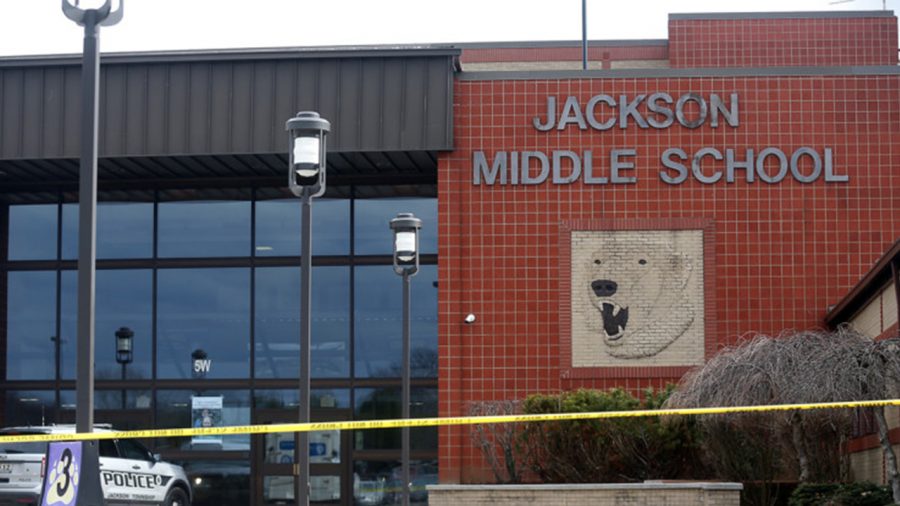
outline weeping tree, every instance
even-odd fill
[[[507,483],[512,484],[521,483],[524,466],[521,456],[520,426],[516,423],[489,423],[487,424],[476,424],[471,427],[471,434],[472,440],[479,449],[492,470],[497,483]],[[516,401],[486,401],[470,405],[469,416],[500,416],[520,414],[520,403]]]
[[[806,331],[785,333],[775,337],[760,335],[743,338],[734,346],[724,349],[703,366],[692,371],[684,377],[668,401],[669,407],[696,407],[807,403],[887,399],[897,395],[900,384],[900,339],[873,341],[846,326],[833,331]],[[838,462],[842,471],[847,463],[833,458],[850,433],[852,412],[845,410],[805,411],[775,412],[768,415],[771,425],[782,434],[784,443],[793,451],[800,481],[807,481],[834,474],[834,470],[815,469],[823,463]],[[883,407],[875,407],[874,414],[895,503],[900,503],[900,476],[895,455],[888,438],[888,429]],[[837,445],[823,445],[824,430],[838,438]],[[725,419],[739,424],[756,417],[745,415],[734,415]],[[709,428],[722,423],[722,418],[708,417],[702,421]]]

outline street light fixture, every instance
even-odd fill
[[[419,239],[418,234],[423,222],[411,213],[400,213],[390,221],[390,227],[394,233],[394,242],[393,265],[395,273],[402,276],[403,282],[403,309],[402,374],[402,396],[401,403],[403,419],[410,419],[410,277],[418,273],[419,263]],[[410,477],[409,460],[410,442],[409,427],[402,427],[401,453],[403,492],[402,506],[408,506],[410,498]]]
[[[116,362],[123,365],[122,374],[122,379],[125,380],[125,366],[133,362],[133,341],[134,333],[129,327],[121,327],[115,332],[116,342]]]
[[[124,382],[126,378],[126,368],[133,360],[133,341],[134,333],[129,327],[121,327],[115,332],[116,344],[116,362],[121,364],[122,370],[121,378]],[[123,410],[126,409],[126,391],[123,386],[122,393],[121,406]]]
[[[113,25],[121,21],[125,0],[119,0],[118,9],[112,10],[112,0],[107,0],[97,9],[79,9],[77,0],[74,5],[67,0],[62,0],[62,9],[65,16],[84,28],[83,56],[81,88],[81,122],[79,129],[81,134],[79,192],[78,286],[77,334],[78,338],[76,388],[76,433],[90,433],[93,429],[94,391],[94,337],[95,323],[94,314],[95,292],[97,158],[98,137],[99,55],[99,27]]]
[[[289,187],[295,196],[300,197],[307,195],[311,197],[318,197],[324,194],[325,189],[326,145],[326,136],[330,129],[330,122],[320,117],[318,113],[304,110],[286,122],[286,129],[290,134],[289,167]]]
[[[299,407],[299,423],[308,423],[310,419],[310,384],[311,286],[311,200],[324,194],[326,187],[326,136],[330,129],[330,123],[315,112],[305,111],[288,120],[285,125],[290,138],[288,172],[289,188],[294,195],[301,198],[301,315]],[[309,447],[308,432],[298,432],[295,454],[298,465],[295,495],[297,506],[307,506],[309,502]]]

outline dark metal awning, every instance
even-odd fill
[[[437,152],[452,150],[452,87],[459,49],[423,46],[180,52],[111,55],[102,57],[101,79],[99,157],[99,183],[100,191],[184,187],[228,187],[282,185],[286,179],[287,134],[283,124],[299,110],[316,110],[333,124],[328,140],[329,185],[436,184]],[[39,194],[73,190],[77,186],[80,101],[80,57],[34,57],[0,59],[0,198],[14,202],[13,192]]]

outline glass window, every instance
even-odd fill
[[[98,205],[97,224],[97,257],[103,259],[149,258],[153,256],[153,203],[105,202]]]
[[[95,299],[95,376],[98,380],[121,379],[123,372],[122,365],[116,362],[116,343],[115,332],[121,327],[128,327],[134,332],[132,362],[126,365],[124,372],[128,379],[150,379],[152,359],[152,270],[97,270],[96,274]],[[74,379],[76,375],[77,345],[77,271],[63,271],[61,287],[61,358],[61,376],[65,379]]]
[[[77,357],[77,297],[78,293],[77,278],[77,271],[68,270],[60,273],[61,278],[60,291],[60,337],[59,342],[60,364],[60,378],[71,379],[76,377]],[[95,336],[95,348],[96,346],[96,334]]]
[[[405,212],[413,213],[416,217],[422,220],[422,227],[419,234],[420,250],[421,254],[437,254],[438,225],[437,218],[437,199],[431,198],[390,198],[386,199],[358,199],[354,201],[355,240],[354,247],[356,255],[393,255],[393,233],[389,227],[389,223],[398,213]]]
[[[127,327],[135,333],[132,339],[132,362],[125,365],[125,377],[131,379],[150,379],[152,374],[152,290],[153,274],[151,270],[98,270],[96,274],[95,345],[95,372],[97,379],[118,379],[122,377],[122,366],[116,360],[116,331],[121,327]]]
[[[33,272],[8,272],[7,330],[6,379],[11,380],[45,380],[55,378],[56,346],[56,271],[35,271]]]
[[[299,392],[297,388],[288,390],[254,390],[254,401],[256,409],[296,409],[299,405]],[[311,389],[311,408],[338,409],[349,408],[349,389]]]
[[[301,247],[301,208],[300,199],[259,201],[256,204],[256,239],[255,252],[257,256],[299,256]],[[350,201],[346,199],[315,199],[312,205],[312,249],[314,255],[348,255],[350,240]]]
[[[358,460],[353,462],[353,484],[354,504],[363,505],[373,504],[382,505],[399,505],[402,501],[402,469],[400,461],[368,461]]]
[[[130,439],[122,439],[117,441],[119,451],[121,458],[138,460],[153,461],[154,459],[152,454],[142,444]]]
[[[62,205],[61,239],[62,243],[61,250],[62,259],[78,259],[79,208],[78,203],[67,203]]]
[[[260,378],[299,378],[300,298],[300,269],[296,267],[256,268],[255,338],[256,342],[255,369],[256,376]],[[349,302],[349,267],[329,267],[312,268],[312,290],[311,375],[315,378],[349,377],[349,345],[350,341]]]
[[[197,269],[163,269],[158,271],[157,373],[159,378],[178,378],[183,379],[195,377],[222,378],[249,378],[250,292],[249,269],[239,268],[201,268]],[[194,371],[192,353],[196,350],[203,350],[207,356],[208,370]]]
[[[58,207],[54,204],[43,204],[41,205],[15,205],[9,207],[9,243],[8,256],[9,260],[44,260],[57,259],[57,217]]]
[[[95,409],[99,411],[105,410],[116,411],[124,409],[149,409],[151,406],[151,394],[149,390],[95,390]],[[60,407],[64,410],[72,410],[76,409],[77,392],[74,390],[62,390],[60,393]],[[144,424],[138,425],[133,428],[145,428],[149,427],[149,419],[145,420],[137,419]],[[124,430],[130,430],[122,427],[117,423],[115,427]],[[98,423],[105,423],[99,417],[95,417]],[[125,394],[125,405],[122,404],[122,395]]]
[[[410,495],[410,503],[415,504],[428,505],[428,496],[427,485],[439,484],[438,464],[438,460],[412,460],[410,463],[410,474],[411,478]]]
[[[250,255],[250,201],[225,201],[221,202],[203,201],[190,201],[186,202],[161,202],[158,207],[158,257],[245,257]]]
[[[401,376],[402,358],[402,280],[393,270],[392,266],[366,266],[355,268],[355,376],[360,377],[397,377]],[[437,377],[437,265],[420,266],[418,274],[411,279],[411,323],[410,327],[411,345],[410,361],[412,377]]]
[[[221,397],[221,408],[213,408],[210,410],[219,412],[209,414],[213,420],[212,426],[250,425],[250,396],[248,390],[205,390],[201,391],[179,390],[159,390],[157,394],[157,429],[193,427],[194,397],[212,398]],[[250,437],[247,433],[237,435],[166,438],[157,438],[157,448],[171,448],[184,450],[221,451],[250,451]]]
[[[385,388],[361,388],[355,390],[354,420],[373,420],[398,418],[402,417],[401,404],[401,387],[387,387]],[[401,448],[401,429],[378,429],[354,431],[354,450],[388,450]],[[437,388],[412,388],[410,395],[410,418],[438,417]],[[437,427],[410,428],[410,444],[412,450],[437,450]]]
[[[16,426],[40,426],[49,425],[56,422],[55,391],[6,391],[5,396],[5,413],[4,424],[9,427]]]
[[[119,458],[118,450],[116,446],[114,441],[110,440],[99,440],[99,456],[104,457]]]
[[[354,420],[371,420],[401,418],[401,408],[400,404],[401,392],[400,387],[390,387],[388,388],[361,388],[355,390],[354,413]],[[373,450],[400,449],[401,429],[372,429],[354,431],[354,450]]]
[[[412,388],[410,402],[410,414],[411,418],[422,418],[435,417],[439,416],[438,409],[438,390],[435,388]],[[436,451],[438,447],[438,427],[410,428],[410,442],[412,450],[429,450]]]
[[[114,202],[98,203],[96,217],[97,221],[96,254],[97,259],[117,259],[148,258],[152,257],[153,224],[153,203]],[[63,204],[62,225],[62,259],[78,259],[79,204]]]
[[[294,478],[291,476],[265,476],[263,479],[263,495],[264,503],[276,505],[281,504],[294,504],[294,498],[295,494],[294,489]]]

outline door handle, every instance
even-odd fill
[[[132,469],[136,470],[140,469],[140,466],[138,465],[134,465],[133,464]]]

